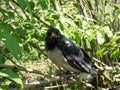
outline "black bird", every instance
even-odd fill
[[[50,28],[47,32],[46,38],[45,41],[45,45],[48,57],[53,63],[67,71],[75,73],[80,73],[82,79],[91,79],[92,77],[97,75],[97,72],[93,63],[91,59],[87,53],[80,47],[78,46],[70,40],[63,35],[62,35],[58,29],[54,28]]]

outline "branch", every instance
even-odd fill
[[[64,84],[60,85],[50,86],[45,87],[45,90],[47,89],[48,90],[58,88],[62,87],[66,87],[70,84]]]
[[[15,66],[10,65],[0,64],[0,68],[4,68],[13,69],[17,69],[19,71],[23,71],[31,73],[34,73],[46,76],[49,76],[47,75],[46,75],[37,70],[29,70],[21,66],[17,66],[19,65]]]
[[[79,74],[75,74],[71,73],[73,74],[67,74],[66,76],[66,74],[58,76],[52,77],[48,79],[44,80],[36,81],[26,84],[24,86],[23,90],[27,90],[34,89],[41,86],[54,82],[60,81],[64,81],[68,78],[77,76]],[[73,81],[70,80],[69,82],[67,79],[67,84],[65,81],[65,84],[61,85],[53,86],[45,87],[47,88],[51,89],[50,88],[52,89],[53,88],[61,87],[70,86],[75,84],[79,84],[83,85],[83,84],[88,87],[95,88],[90,84],[89,83],[82,81],[84,82],[76,81],[71,80]],[[9,88],[9,90],[13,90],[13,88]],[[15,86],[14,89],[15,90]]]
[[[99,60],[93,57],[92,59],[96,62],[104,66],[108,66]]]
[[[75,74],[71,73],[73,74],[69,74],[65,75],[67,74],[64,75],[52,77],[48,79],[44,80],[36,81],[26,84],[24,86],[23,90],[28,90],[38,88],[41,86],[43,86],[47,84],[59,81],[64,81],[68,78],[73,77],[77,77],[78,74]],[[84,85],[83,84],[88,87],[93,88],[94,88],[91,84],[84,81],[80,82],[82,81],[75,81],[71,80],[73,81],[67,81],[67,83],[65,82],[66,83],[62,85],[52,86],[47,86],[46,89],[51,89],[60,87],[64,87],[78,84],[80,85]],[[98,90],[107,90],[105,88],[99,87],[98,86]],[[15,88],[14,86],[14,90],[17,90],[19,89],[15,89]],[[13,90],[13,88],[8,89],[11,90]]]
[[[11,1],[19,7],[25,16],[25,17],[29,19],[29,17],[23,9],[22,10],[20,6],[16,1],[12,0]],[[10,7],[15,11],[18,11],[14,8],[12,7],[15,6],[11,4],[11,3],[9,3]]]
[[[107,65],[99,60],[95,58],[92,58],[94,61],[102,65],[104,67],[98,66],[97,65],[98,69],[103,70],[111,71],[116,70],[120,70],[120,67],[119,66],[113,67]]]
[[[33,88],[40,87],[42,85],[48,84],[54,82],[59,81],[63,81],[67,78],[71,77],[75,77],[77,75],[75,74],[66,74],[68,75],[57,76],[44,80],[40,81],[36,81],[25,85],[24,88],[24,90]]]

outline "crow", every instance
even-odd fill
[[[98,74],[97,73],[97,72],[93,62],[90,57],[81,47],[77,45],[72,41],[67,38],[63,35],[62,35],[58,29],[54,28],[50,28],[50,30],[49,28],[46,34],[45,43],[46,53],[49,59],[55,64],[59,67],[63,69],[64,71],[68,71],[72,73],[79,73],[82,79],[91,79]]]

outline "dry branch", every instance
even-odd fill
[[[76,74],[68,74],[66,75],[56,76],[49,79],[38,81],[33,82],[25,85],[24,88],[24,90],[27,90],[28,88],[28,90],[32,88],[40,87],[41,85],[45,85],[53,82],[60,81],[64,81],[66,77],[67,78],[76,76]]]
[[[62,84],[62,85],[50,86],[45,87],[45,89],[49,90],[47,89],[53,89],[62,87],[66,87],[70,84]]]
[[[95,58],[92,58],[95,62],[103,66],[101,67],[102,66],[97,66],[98,69],[103,70],[111,71],[116,70],[120,70],[120,67],[119,66],[113,67],[107,65],[99,60]]]

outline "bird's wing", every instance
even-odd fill
[[[93,66],[93,63],[90,58],[84,51],[83,49],[77,46],[71,41],[63,36],[61,40],[58,41],[58,47],[62,52],[64,56],[71,66],[81,71],[82,72],[84,72],[92,74],[96,74],[96,72]]]

